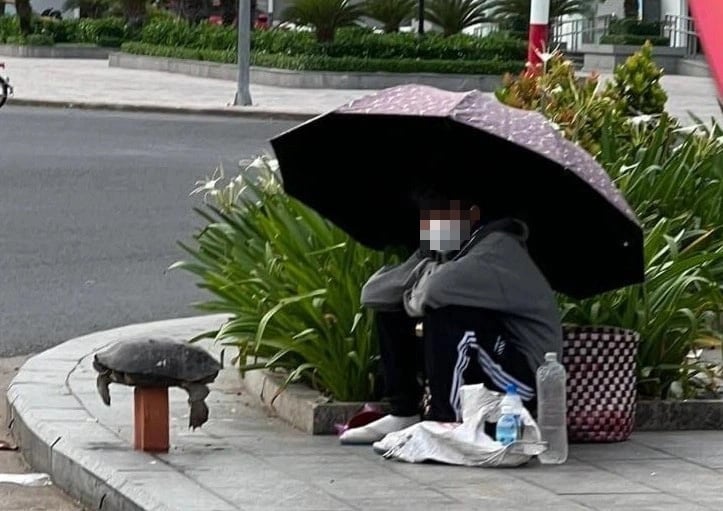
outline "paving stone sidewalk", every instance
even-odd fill
[[[109,105],[195,109],[210,109],[219,111],[252,113],[261,111],[316,116],[372,91],[324,89],[298,89],[252,85],[251,92],[254,105],[250,107],[228,107],[234,96],[235,83],[231,81],[191,77],[173,73],[111,68],[105,60],[9,58],[1,57],[7,63],[7,72],[16,89],[15,99],[25,100],[81,104],[85,103]],[[715,88],[710,78],[669,75],[662,79],[669,96],[668,110],[689,123],[688,110],[708,123],[712,117],[723,123],[723,117],[715,99]]]
[[[223,318],[217,315],[130,326],[89,335],[66,342],[27,361],[8,390],[12,430],[35,470],[49,472],[59,486],[83,500],[89,509],[171,511],[256,511],[435,510],[454,511],[492,509],[498,511],[535,509],[637,511],[694,511],[719,509],[723,503],[723,432],[640,433],[624,444],[571,446],[571,456],[567,464],[558,467],[535,464],[518,469],[483,469],[427,464],[408,464],[383,459],[367,447],[340,446],[335,437],[314,437],[298,432],[256,406],[255,397],[245,394],[236,371],[227,367],[213,385],[209,397],[210,421],[194,433],[187,429],[188,411],[185,392],[171,389],[171,452],[156,456],[132,450],[132,388],[111,385],[112,407],[103,406],[95,387],[95,373],[91,365],[92,353],[112,343],[137,336],[162,335],[183,339],[218,326]]]

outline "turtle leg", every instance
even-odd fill
[[[100,395],[102,400],[106,405],[110,406],[110,402],[111,402],[109,390],[109,385],[112,381],[110,375],[110,371],[104,371],[99,374],[96,381],[97,385],[97,389]]]
[[[210,391],[207,385],[198,383],[187,383],[181,386],[188,392],[189,397],[188,401],[190,408],[189,427],[195,430],[197,428],[202,426],[208,419],[209,411],[207,406],[205,400]]]

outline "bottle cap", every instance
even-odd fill
[[[511,383],[508,383],[506,387],[506,392],[509,394],[517,394],[517,387],[515,384]]]
[[[557,361],[557,353],[555,352],[547,352],[549,353],[545,353],[545,360],[549,362],[552,362]]]

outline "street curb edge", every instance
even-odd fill
[[[242,118],[266,120],[290,120],[305,121],[316,117],[321,114],[270,110],[242,110],[227,108],[205,108],[171,107],[156,105],[143,105],[135,104],[78,102],[26,99],[12,99],[6,104],[11,106],[28,107],[63,108],[67,109],[111,111],[120,112],[154,113],[184,115],[201,115],[236,118]]]

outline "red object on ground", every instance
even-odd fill
[[[719,101],[723,101],[723,0],[689,0],[689,7],[695,23],[696,31],[701,42],[713,78],[716,83]]]
[[[269,27],[269,20],[267,15],[265,14],[259,14],[256,19],[255,23],[254,28],[261,30],[267,30]]]
[[[366,403],[344,424],[335,424],[334,428],[337,435],[343,434],[346,430],[364,426],[383,417],[386,414],[382,411],[381,407],[375,404]]]
[[[168,388],[135,387],[134,394],[134,441],[135,449],[148,452],[167,452],[169,448],[169,415]]]
[[[208,20],[210,24],[215,25],[223,25],[223,21],[221,16],[215,15],[211,15],[213,16],[209,16]]]
[[[550,0],[532,0],[531,4],[528,43],[528,55],[527,59],[533,71],[536,67],[542,64],[542,60],[539,53],[545,52],[549,34],[549,20]]]

